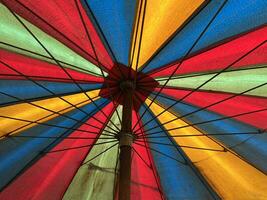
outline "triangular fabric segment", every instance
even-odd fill
[[[115,195],[114,190],[115,185],[116,169],[116,165],[118,161],[118,142],[113,139],[104,139],[107,136],[101,135],[89,153],[77,172],[64,195],[63,199],[67,200],[74,199],[86,200],[91,199],[102,199],[113,200]],[[119,119],[117,114],[121,115],[122,111],[122,107],[120,105],[117,109],[118,113],[114,112],[110,119],[114,123],[120,127]],[[109,122],[108,125],[113,127],[113,124]],[[107,126],[104,130],[110,130]],[[99,144],[99,143],[108,142],[105,144]],[[107,148],[108,150],[104,152]]]
[[[249,91],[243,94],[246,95],[252,95],[262,97],[267,97],[267,68],[260,68],[250,69],[248,68],[243,70],[237,71],[232,71],[224,72],[217,76],[216,77],[216,73],[207,74],[191,77],[182,77],[184,78],[174,77],[169,81],[168,81],[167,86],[178,88],[183,88],[194,89],[198,88],[198,90],[213,91],[240,94],[246,91]],[[155,79],[161,84],[159,85],[164,85],[167,81],[167,80]],[[250,89],[254,89],[250,91]]]
[[[134,35],[133,40],[132,38],[131,53],[132,66],[135,70],[135,68],[143,65],[172,35],[176,31],[180,29],[187,21],[201,6],[205,1],[203,0],[190,0],[192,1],[184,0],[175,1],[153,0],[141,0],[136,15],[135,28],[133,33]]]
[[[95,27],[101,35],[102,40],[106,45],[110,52],[116,62],[123,64],[127,66],[128,62],[130,47],[134,18],[136,8],[137,0],[133,0],[127,1],[119,0],[82,0],[84,7],[92,21]]]

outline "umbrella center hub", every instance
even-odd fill
[[[120,89],[124,92],[126,92],[130,90],[134,90],[135,89],[135,85],[133,81],[131,80],[126,80],[121,82],[120,83]]]
[[[148,75],[141,72],[137,72],[130,67],[117,63],[113,67],[109,72],[109,76],[105,77],[104,83],[102,87],[100,92],[100,96],[111,100],[123,105],[123,101],[126,97],[127,93],[130,91],[132,92],[133,108],[134,110],[138,111],[140,107],[146,99],[154,90],[159,84],[158,82]]]

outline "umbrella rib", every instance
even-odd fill
[[[173,158],[173,157],[166,154],[160,151],[150,147],[146,147],[146,146],[141,144],[137,142],[134,143],[136,144],[143,147],[143,148],[147,148],[150,149],[150,150],[162,155],[173,160],[174,160],[180,164],[184,165],[188,165],[187,164],[181,161],[176,159],[177,158]]]
[[[78,122],[80,121],[76,119],[68,116],[64,114],[61,114],[60,112],[75,106],[72,106],[71,106],[63,109],[57,112],[58,111],[54,111],[41,106],[35,104],[31,102],[28,101],[30,100],[25,100],[14,96],[3,92],[0,92],[0,93],[13,98],[18,99],[28,104],[42,109],[53,113],[53,114],[57,114],[76,121]],[[75,105],[76,106],[91,100],[86,100],[84,101],[83,101]],[[85,124],[92,127],[97,128],[98,128],[93,125],[89,124],[86,122],[83,123]],[[91,112],[86,115],[90,115],[93,113]],[[63,98],[59,96],[58,96],[57,97],[61,99]],[[98,96],[94,97],[92,98],[94,99],[98,97]],[[101,106],[104,105],[105,102],[101,104]],[[116,132],[116,130],[112,129],[112,130]],[[103,122],[99,122],[102,124],[103,124]],[[87,102],[89,103],[91,102]]]
[[[0,107],[11,106],[9,105],[19,104],[26,101],[30,101],[31,102],[43,100],[51,98],[54,98],[62,96],[73,95],[78,93],[76,92],[65,93],[52,95],[47,96],[37,97],[25,99],[19,98],[9,94],[0,91],[1,94],[11,97],[15,99],[17,99],[17,101],[8,102],[0,104]],[[92,98],[94,99],[98,97],[98,96],[94,97]],[[84,100],[86,101],[82,101],[85,102],[89,100]]]
[[[226,152],[225,147],[224,149],[220,149],[204,148],[199,147],[184,145],[180,145],[176,144],[177,146],[183,148],[187,148],[199,150],[215,151],[220,152]],[[149,143],[154,144],[164,145],[167,146],[172,146],[173,148],[173,144],[172,144],[157,142],[150,141]]]
[[[72,82],[73,84],[73,80],[74,80],[81,83],[82,84],[102,84],[101,82],[88,80],[76,79],[70,80],[72,79],[64,78],[54,77],[42,76],[30,75],[27,77],[34,78],[38,79],[38,81],[44,81],[46,80],[47,82],[47,79],[51,79],[51,81],[56,81],[58,80],[63,82],[61,83],[70,83]],[[21,75],[14,74],[0,73],[0,76],[6,76],[17,77],[21,77]]]
[[[50,114],[40,119],[38,119],[38,121],[46,118],[55,114],[60,115],[58,116],[62,116],[75,121],[85,124],[94,128],[100,129],[99,127],[92,125],[86,122],[82,122],[81,120],[78,120],[65,114],[59,113],[61,112],[68,109],[72,107],[72,106],[62,109],[58,111],[54,111],[50,109],[44,108],[46,107],[40,106],[38,105],[28,101],[29,100],[24,100],[13,96],[2,92],[0,90],[0,94],[3,94],[7,96],[21,100],[23,102],[33,106],[47,111],[52,112],[52,114]],[[79,105],[88,101],[90,100],[86,100],[77,104],[75,105]],[[105,102],[101,104],[101,106],[105,104],[107,102]],[[88,114],[93,114],[91,113],[95,111],[95,110],[91,112]],[[93,97],[96,98],[98,97]]]
[[[26,127],[34,123],[42,125],[45,125],[53,127],[54,125],[47,124],[42,122],[37,122],[39,121],[46,118],[51,116],[55,114],[50,114],[46,116],[39,119],[35,121],[28,120],[16,118],[13,118],[13,120],[23,121],[26,122],[30,122],[30,124],[27,124],[12,131],[6,134],[5,136],[9,135],[21,129],[22,128]],[[101,129],[101,128],[94,125],[89,124],[89,123],[76,120],[74,121],[76,121],[94,128],[102,130]],[[76,129],[75,130],[83,132],[93,133],[98,134],[97,132],[88,131],[84,130]],[[107,132],[111,134],[113,135],[111,136],[115,136],[116,134],[116,132],[111,132],[107,130],[104,131]],[[95,110],[94,110],[90,112],[89,115],[93,114],[94,111],[95,113]],[[4,118],[11,118],[9,117],[1,116]],[[68,129],[68,127],[66,127],[60,126],[66,129]],[[68,109],[69,108],[64,108],[66,109],[62,109],[61,111]],[[102,103],[102,105],[106,104],[104,103],[106,102]],[[103,125],[106,123],[101,124]]]
[[[177,144],[175,144],[170,135],[167,135],[169,134],[165,132],[167,131],[163,131],[164,135],[165,133],[165,137],[167,137],[170,141],[172,143],[172,147],[174,147],[182,157],[184,159],[185,165],[188,165],[196,175],[198,178],[203,184],[207,189],[212,196],[214,196],[213,192],[212,191],[211,186],[207,183],[205,179],[201,174],[198,169],[194,166],[190,159],[188,159],[186,155],[178,148]],[[144,137],[144,133],[142,127],[141,130]],[[146,138],[143,138],[143,139],[145,142],[146,145]],[[157,124],[159,124],[158,120],[157,122],[156,120]]]
[[[241,95],[254,90],[263,86],[267,85],[267,81],[266,83],[264,83],[249,89],[240,93],[235,94],[224,99],[217,102],[213,103],[209,105],[196,110],[192,112],[186,114],[179,117],[177,117],[162,124],[160,125],[164,125],[179,119],[181,119],[192,114],[199,112],[210,107],[226,101],[230,99],[234,98]],[[148,129],[150,130],[154,129],[153,127],[152,129]],[[148,125],[146,124],[142,126]],[[139,129],[135,130],[138,131],[138,130]]]
[[[35,121],[23,119],[16,118],[12,117],[4,116],[0,115],[0,118],[4,118],[13,120],[25,122],[29,122],[30,124],[25,125],[14,130],[0,137],[9,137],[9,135],[18,130],[22,128],[30,125],[31,124],[35,124],[42,125],[46,126],[59,128],[69,130],[82,132],[86,133],[95,134],[99,134],[99,133],[87,131],[88,130],[76,129],[63,126],[55,125],[42,122]],[[112,135],[106,134],[103,135],[112,136],[110,135],[114,136],[115,134],[106,130],[104,131],[107,132],[111,134]],[[80,122],[78,123],[82,124],[84,123]],[[98,128],[99,130],[99,127]]]
[[[33,121],[22,119],[8,117],[4,116],[0,116],[0,117],[7,118],[20,121],[29,122],[31,122],[30,123],[16,129],[7,133],[3,136],[1,137],[7,137],[11,134],[17,131],[34,123],[47,126],[61,128],[69,130],[72,130],[67,127],[60,126],[54,125],[49,124],[41,122],[37,122],[39,121],[53,115],[54,114],[51,114],[35,121]],[[106,132],[111,134],[106,134],[102,133],[102,135],[108,136],[112,136],[112,137],[116,136],[117,132],[111,132],[107,130],[103,130],[104,125],[108,127],[107,124],[109,121],[110,120],[106,120],[103,124],[101,123],[102,124],[102,128],[100,127],[95,126],[87,123],[88,122],[79,122],[82,124],[87,124],[87,125],[100,130],[101,131],[97,132],[94,132],[85,130],[77,129],[73,129],[73,132],[74,131],[78,131],[87,133],[92,134],[97,134],[98,136],[99,132],[102,132]],[[94,111],[95,113],[95,110],[94,110],[90,112],[89,115],[93,114]],[[103,104],[104,106],[105,102],[101,104],[102,106]],[[64,110],[68,108],[63,109]]]
[[[165,41],[149,59],[145,62],[141,68],[140,72],[142,72],[150,63],[161,51],[162,50],[174,39],[176,35],[180,33],[186,26],[187,25],[199,14],[201,10],[205,8],[211,1],[209,0],[205,0],[204,5],[202,2],[202,5],[192,13],[190,17],[179,27],[178,28],[170,37],[170,38]]]
[[[89,160],[83,163],[82,165],[84,165],[90,162],[98,157],[108,151],[115,146],[119,144],[118,142],[113,145],[109,147],[100,153],[95,156]],[[114,140],[113,142],[115,142]]]
[[[136,85],[137,76],[137,72],[139,60],[140,53],[141,49],[142,39],[143,32],[145,19],[146,13],[146,9],[147,1],[145,0],[143,1],[141,0],[141,4],[138,21],[136,33],[136,38],[138,33],[139,21],[140,15],[142,11],[142,5],[144,1],[143,15],[142,18],[142,22],[140,32],[140,37],[138,47],[136,60],[136,64],[135,69],[136,73],[134,79],[134,85]],[[131,72],[131,71],[129,68],[129,76]],[[133,50],[133,55],[134,57],[135,53]],[[135,46],[134,47],[135,49]],[[133,57],[132,58],[133,60]],[[130,76],[129,77],[130,79]]]
[[[220,152],[228,152],[242,160],[248,164],[252,166],[258,170],[264,173],[265,175],[266,173],[264,171],[251,163],[251,162],[248,161],[244,158],[238,154],[236,153],[232,150],[233,146],[230,147],[225,146],[219,142],[214,139],[215,138],[210,137],[211,135],[211,134],[207,134],[203,133],[200,129],[199,131],[202,133],[201,136],[205,136],[207,137],[223,148],[223,151]],[[235,146],[239,145],[243,143],[249,139],[255,136],[255,134],[264,134],[264,132],[265,132],[267,128],[266,128],[262,130],[260,130],[257,132],[252,132],[254,133],[253,136],[250,137],[241,142],[236,145],[233,145]],[[173,138],[176,136],[169,136]],[[179,146],[182,147],[186,147],[184,146]],[[212,134],[214,135],[215,135],[217,134]],[[193,136],[195,135],[190,135]],[[201,135],[196,135],[199,136]]]
[[[26,135],[8,135],[5,137],[10,138],[32,138],[49,139],[55,139],[60,138],[58,139],[63,139],[78,140],[76,139],[83,140],[87,140],[96,139],[96,137],[75,137],[71,136],[69,137],[65,137],[49,136],[42,136]],[[97,138],[100,139],[114,139],[114,136],[112,135],[107,135],[111,137],[107,137]],[[100,133],[94,132],[95,134],[99,134]]]
[[[55,153],[64,151],[73,150],[84,148],[94,146],[105,144],[111,143],[116,141],[118,140],[112,140],[110,141],[102,142],[93,144],[85,145],[74,147],[67,148],[61,149],[51,151],[41,152],[44,153]]]
[[[21,2],[17,0],[14,0],[18,3],[23,7],[26,9],[39,19],[55,31],[66,39],[77,47],[84,53],[88,56],[91,58],[89,59],[95,60],[90,54],[79,45],[72,40],[60,31],[57,29],[47,21],[43,18],[37,14],[31,9],[27,6],[25,5]]]
[[[18,177],[37,161],[39,159],[45,154],[41,153],[47,151],[45,150],[51,148],[52,145],[58,141],[58,139],[57,139],[53,141],[45,147],[44,147],[42,151],[38,151],[35,153],[37,153],[32,159],[28,161],[22,169],[17,172],[13,178],[9,181],[8,182],[2,189],[2,190],[7,187],[10,183]],[[68,130],[67,130],[63,133],[59,135],[62,136],[63,136],[67,134],[68,132]],[[73,128],[78,124],[75,124],[71,127]],[[87,116],[82,119],[85,120]]]
[[[180,137],[194,137],[211,136],[225,136],[242,135],[254,135],[263,134],[266,130],[267,129],[262,129],[261,131],[261,129],[257,131],[252,132],[254,131],[248,132],[238,132],[224,133],[220,133],[204,134],[197,134],[193,135],[195,134],[183,135],[175,135],[169,136],[173,138]],[[163,138],[168,136],[140,136],[137,138]]]
[[[187,164],[188,164],[187,158],[185,156],[180,150],[177,146],[172,139],[173,138],[168,137],[169,141],[173,144],[172,145],[177,151],[183,159],[186,165]],[[145,135],[143,129],[141,128],[142,135]],[[143,139],[145,143],[145,146],[147,146],[146,144],[146,140],[144,137]],[[139,120],[139,127],[141,124],[141,120]],[[165,132],[163,133],[167,136],[170,136]],[[160,124],[158,123],[160,122],[156,121],[157,124]],[[137,117],[140,117],[138,114]]]
[[[135,16],[137,17],[137,21],[135,18],[136,26],[135,23],[133,27],[137,27],[134,32],[134,34],[131,41],[131,44],[133,44],[133,48],[131,48],[131,52],[130,53],[134,54],[136,46],[137,36],[139,24],[141,12],[142,4],[143,4],[143,0],[140,0],[141,4],[140,2],[140,11],[137,16],[137,12],[139,9],[139,7],[137,8]],[[128,60],[130,60],[129,65],[131,68],[133,61],[133,56]],[[133,43],[133,39],[134,37],[134,41]]]
[[[105,41],[106,46],[107,44],[108,49],[111,54],[111,56],[115,62],[115,63],[119,63],[118,62],[114,53],[112,50],[112,47],[111,49],[110,45],[107,40],[105,35],[100,26],[94,14],[89,5],[87,1],[84,1],[87,9],[88,9],[88,11],[93,19],[94,22],[104,41]],[[121,67],[118,67],[119,71],[123,78],[125,78],[123,73],[120,68]],[[115,66],[117,66],[116,64]]]
[[[152,170],[152,166],[149,165],[142,157],[133,146],[132,148],[133,150],[137,155],[145,164],[148,168]]]
[[[187,164],[187,160],[185,156],[184,155],[177,146],[174,142],[171,137],[168,137],[169,136],[166,132],[162,132],[167,136],[169,140],[172,144],[173,146],[177,151],[183,159],[186,164]],[[141,116],[137,115],[139,119],[139,123],[138,121],[140,128],[141,126],[141,121],[139,117]],[[143,128],[141,128],[141,132],[143,136],[145,135],[144,130],[143,132]],[[146,145],[146,141],[145,138],[143,138],[143,139]],[[155,122],[159,125],[160,123],[157,121]],[[138,134],[135,135],[139,136]],[[138,137],[137,138],[138,140]]]
[[[244,35],[256,30],[257,30],[266,26],[266,22],[265,24],[263,24],[245,31],[242,32],[233,36],[223,39],[212,44],[208,46],[196,51],[189,55],[187,59],[189,59],[191,58],[199,55],[214,48],[216,48],[221,45],[237,38],[240,37],[244,36]],[[181,58],[176,60],[175,60],[163,65],[151,70],[148,72],[147,73],[151,76],[154,74],[160,72],[158,71],[163,71],[171,67],[172,67],[177,64],[183,59]]]
[[[159,178],[157,173],[153,166],[152,162],[152,158],[150,157],[151,155],[150,156],[149,151],[147,147],[149,146],[147,141],[145,137],[143,140],[145,145],[146,152],[148,157],[151,168],[152,171],[157,185],[159,191],[161,195],[161,199],[164,200],[164,198],[165,200],[164,195],[162,191],[161,186],[159,182]],[[141,130],[143,137],[145,134],[142,128]],[[138,122],[139,126],[141,126],[141,121]],[[137,118],[140,116],[136,113]],[[136,139],[138,139],[137,137]]]
[[[264,173],[266,172],[264,172],[256,166],[255,166],[244,158],[240,156],[234,152],[233,152],[231,148],[226,147],[218,142],[207,134],[202,133],[202,132],[202,131],[195,127],[194,126],[195,124],[190,125],[192,126],[198,130],[199,130],[202,134],[202,136],[206,136],[207,137],[217,144],[222,147],[224,152],[229,152],[240,159],[257,169]],[[177,148],[175,144],[173,142],[168,136],[168,134],[164,131],[169,131],[167,130],[163,131],[159,131],[161,132],[164,132],[165,134],[175,146]],[[259,130],[257,134],[261,134],[265,132],[267,130],[265,129],[261,130]],[[162,127],[163,129],[165,128],[163,127]],[[142,139],[145,140],[145,138]],[[185,160],[187,159],[185,158],[184,158]],[[142,133],[142,128],[141,131]],[[153,134],[155,133],[150,133]],[[149,135],[151,134],[146,134]],[[170,137],[172,137],[171,135]],[[137,139],[139,139],[138,137]]]
[[[89,74],[95,75],[96,77],[100,77],[100,75],[94,72],[82,68],[66,62],[62,61],[58,59],[56,59],[58,62],[72,67],[75,69],[70,68],[70,69],[75,70],[79,72],[85,72]],[[0,44],[11,47],[17,49],[33,54],[50,60],[54,60],[51,57],[40,54],[36,52],[31,51],[17,46],[13,45],[0,41]]]
[[[49,89],[44,86],[36,81],[26,76],[22,73],[15,69],[9,65],[0,60],[0,63],[4,64],[6,67],[10,69],[23,76],[28,80],[32,82],[41,88],[45,90],[54,95],[56,94]],[[79,108],[75,105],[64,99],[63,97],[59,96],[58,97],[58,98],[75,108],[87,115],[89,115],[89,113],[88,113],[83,110]],[[102,124],[104,123],[102,122],[93,116],[91,117],[94,118],[94,119]],[[116,130],[112,128],[111,129],[116,132]],[[92,103],[92,98],[90,99],[91,101]]]
[[[120,170],[118,169],[119,163],[119,153],[120,149],[118,147],[117,151],[116,164],[115,163],[114,174],[114,181],[113,185],[114,183],[113,192],[113,199],[116,199],[117,183],[118,171]]]
[[[195,74],[188,74],[180,75],[176,77],[172,77],[171,80],[177,80],[187,78],[191,78],[195,77],[208,75],[216,73],[218,71],[211,71],[209,72],[202,72]],[[267,68],[267,65],[264,64],[264,65],[250,67],[246,67],[235,69],[226,70],[221,73],[223,73],[234,72],[247,70],[258,69],[262,69]],[[161,76],[163,77],[157,77],[157,79],[161,79],[157,81],[166,81],[167,79],[167,77],[165,76]],[[143,83],[148,83],[153,81],[143,81]],[[159,85],[158,87],[160,87]]]
[[[252,49],[248,52],[244,54],[244,55],[240,57],[232,63],[222,70],[217,73],[206,81],[199,86],[193,90],[191,91],[187,94],[171,105],[158,114],[153,117],[156,118],[161,115],[165,112],[169,110],[171,108],[179,103],[189,96],[193,94],[193,93],[197,91],[203,86],[212,80],[216,77],[220,75],[221,73],[229,68],[233,65],[238,62],[244,58],[256,49],[266,43],[267,40],[264,41]],[[267,84],[267,82],[265,83],[264,83],[252,88],[241,93],[236,94],[230,97],[228,97],[228,99],[237,96],[241,95],[252,90],[254,90]],[[158,96],[158,95],[162,90],[164,86],[163,87],[162,86],[157,94],[153,99],[155,102],[155,100]],[[144,126],[151,122],[149,122],[149,121],[142,125]],[[201,108],[201,110],[205,109],[205,107],[203,108]],[[224,101],[226,100],[222,100],[220,101]],[[151,101],[150,106],[152,103]]]
[[[181,62],[177,65],[175,69],[172,73],[168,80],[164,83],[163,87],[157,92],[157,94],[150,103],[145,109],[145,110],[142,114],[140,119],[142,119],[144,115],[148,110],[154,101],[157,97],[160,92],[161,94],[162,89],[164,88],[175,73],[180,67],[183,62],[184,62],[187,57],[188,56],[199,41],[208,29],[209,27],[220,12],[224,7],[225,6],[227,1],[225,0],[223,4],[220,7],[212,18],[204,29],[195,41],[191,47],[183,57]],[[133,131],[137,125],[136,123],[135,126],[133,127]],[[144,124],[143,125],[144,127]]]
[[[267,108],[263,108],[265,109],[261,109],[248,112],[238,114],[230,116],[219,118],[211,120],[204,121],[191,124],[189,124],[182,126],[174,128],[169,129],[165,129],[168,131],[171,131],[180,129],[190,127],[196,125],[204,124],[213,122],[227,119],[231,119],[232,118],[241,116],[255,113],[260,112],[267,111]],[[155,132],[147,134],[145,135],[153,135],[161,132],[163,131],[158,131],[156,132]],[[149,130],[155,129],[154,128],[154,127],[150,129]]]
[[[59,63],[51,53],[33,33],[26,25],[13,11],[8,8],[9,10],[12,14],[19,22],[31,35],[36,41],[46,52],[57,64],[66,74],[68,77],[74,81],[76,86],[83,92],[86,97],[92,101],[92,102],[101,113],[107,118],[109,117],[98,107],[98,106],[91,98],[83,89],[76,81],[72,79],[72,77],[68,71]],[[111,122],[119,131],[119,128],[111,121]],[[80,111],[84,112],[86,114],[89,114],[82,110]],[[76,109],[80,109],[76,107],[75,107]],[[97,120],[99,119],[94,119]]]
[[[82,22],[84,30],[85,30],[87,37],[93,50],[93,52],[95,56],[97,62],[97,66],[100,68],[102,76],[104,77],[102,78],[105,78],[104,73],[101,67],[101,63],[100,62],[97,54],[96,51],[94,44],[93,45],[92,39],[86,26],[82,15],[78,4],[77,0],[73,0],[75,1],[75,4],[79,14],[81,22]],[[111,92],[109,83],[108,82],[107,80],[107,87],[109,92],[109,96],[110,96],[113,104],[115,107],[115,103],[114,98]],[[120,124],[122,123],[121,119],[117,110],[116,108],[115,110],[116,114],[119,120]]]

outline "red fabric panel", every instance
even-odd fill
[[[133,148],[139,153],[146,162],[147,164],[151,165],[151,168],[148,167],[134,151],[133,150],[132,157],[132,167],[131,188],[131,199],[138,199],[142,200],[153,199],[153,200],[162,199],[158,188],[157,181],[159,184],[158,176],[156,175],[157,179],[156,179],[154,174],[153,173],[153,169],[156,174],[156,169],[154,165],[150,151],[146,150],[147,149],[139,145],[133,144]],[[133,118],[133,126],[137,121],[137,116],[135,112],[134,111]],[[142,141],[138,143],[145,145],[144,141]],[[137,124],[137,128],[141,127]],[[148,143],[145,144],[148,145]]]
[[[50,1],[48,5],[47,0],[3,0],[4,4],[24,18],[61,42],[82,56],[95,64],[97,64],[93,50],[87,36],[74,1],[75,0],[69,1],[64,0]],[[78,2],[86,26],[88,30],[99,59],[102,64],[109,70],[113,65],[112,61],[100,39],[93,25],[82,6],[79,0]]]
[[[228,66],[232,63],[237,59],[248,52],[267,39],[267,26],[259,29],[242,36],[238,38],[197,55],[190,58],[186,60],[182,63],[178,69],[175,74],[177,75],[195,73],[202,72],[206,72],[220,70]],[[241,68],[241,67],[262,64],[267,64],[267,43],[258,48],[250,54],[230,68],[234,69]],[[157,69],[149,74],[151,75],[149,76],[156,77],[168,76],[172,74],[176,67],[180,63],[173,63],[163,68]]]
[[[51,80],[54,81],[73,82],[63,70],[59,66],[32,58],[0,49],[0,60],[5,63],[9,65],[16,70],[20,72],[26,76],[30,76],[31,79],[38,80],[43,80],[47,81]],[[71,77],[79,82],[103,82],[103,78],[83,73],[66,68]],[[0,63],[1,70],[0,71],[0,79],[27,79],[10,69],[4,65]]]
[[[267,98],[254,97],[250,96],[238,96],[218,104],[207,108],[208,110],[213,111],[222,115],[227,116],[231,116],[239,114],[258,110],[267,108]],[[232,96],[232,94],[210,92],[198,91],[187,97],[187,98],[183,101],[199,107],[204,107],[214,103]],[[259,128],[266,128],[267,111],[261,111],[263,112],[258,112],[241,116],[234,118],[236,119]],[[167,95],[176,98],[174,99],[179,99],[183,97],[191,91],[189,90],[167,89],[167,88],[162,90],[162,93],[167,94]]]
[[[25,200],[29,199],[34,200],[50,200],[61,199],[70,183],[77,170],[79,169],[80,165],[87,155],[91,148],[87,147],[74,150],[63,151],[54,153],[47,154],[29,168],[20,176],[5,189],[0,195],[0,199],[11,200]],[[54,148],[51,150],[57,150],[66,148],[75,147],[86,145],[90,145],[96,141],[96,139],[76,139],[74,140],[66,139],[61,142]],[[98,135],[88,133],[84,132],[75,131],[69,136],[76,137],[98,137]],[[109,116],[113,110],[113,104],[111,103],[102,109]],[[84,130],[97,132],[98,130],[85,124],[78,128]],[[106,118],[101,112],[97,112],[94,116],[101,121],[105,122]],[[87,122],[96,126],[100,127],[104,126],[92,118],[90,118]]]

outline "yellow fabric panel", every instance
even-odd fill
[[[13,105],[0,108],[0,115],[3,116],[33,121],[44,122],[49,120],[58,116],[58,114],[54,114],[51,112],[27,103],[21,103],[19,104]],[[20,121],[17,120],[0,117],[0,137],[12,131],[12,134],[14,134],[29,128],[36,125],[36,123],[32,123]],[[52,110],[56,112],[63,114],[76,108],[57,97],[52,98],[31,102],[36,105],[41,106],[47,109]],[[90,101],[87,96],[83,93],[80,93],[71,95],[62,96],[62,98],[71,103],[80,107],[84,105],[89,103]],[[99,96],[98,95],[100,90],[96,90],[92,91],[86,93],[92,98]]]
[[[267,199],[267,176],[255,168],[229,152],[220,152],[182,148],[188,157],[194,164],[214,189],[223,199],[245,200],[250,199]],[[209,148],[223,150],[221,146],[207,137],[176,137],[174,139],[177,144],[205,148]],[[169,131],[169,135],[202,134],[198,130],[192,127],[188,127],[176,130]],[[168,111],[167,111],[158,117],[158,119],[162,124],[177,117]],[[177,128],[188,124],[181,120],[176,120],[163,126],[167,129]],[[153,103],[150,108],[155,115],[160,113],[165,109],[154,103]],[[151,100],[147,99],[146,104],[150,104]]]
[[[139,5],[136,18],[134,32],[135,33],[137,28],[137,36],[133,35],[131,47],[131,58],[133,61],[132,68],[136,70],[137,59],[137,55],[138,51],[141,32],[141,28],[143,19],[143,15],[145,12],[143,31],[142,35],[140,52],[138,64],[138,67],[142,66],[169,37],[186,22],[186,20],[206,1],[204,0],[142,0],[144,1],[139,1]],[[141,10],[141,16],[139,22],[137,26],[138,14]],[[134,50],[134,48],[135,36],[136,38],[136,45]],[[147,2],[145,7],[145,1]]]

